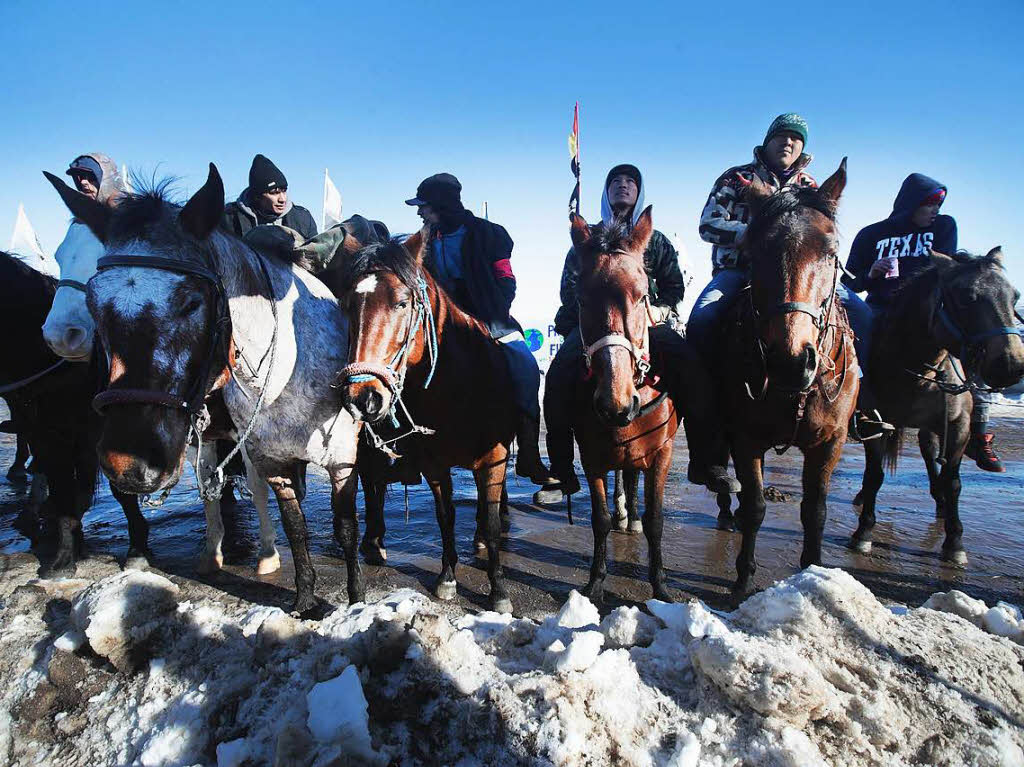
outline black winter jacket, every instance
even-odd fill
[[[510,260],[514,243],[507,231],[502,226],[477,217],[469,211],[461,213],[461,224],[467,229],[461,246],[463,279],[458,282],[454,299],[458,306],[484,323],[493,338],[497,339],[514,332],[522,332],[521,326],[509,313],[516,291],[516,283]],[[432,243],[439,232],[432,228],[424,262],[431,274],[436,275]]]
[[[655,229],[644,253],[644,264],[649,280],[649,293],[652,306],[673,307],[684,298],[685,285],[678,261],[678,253],[667,237]],[[574,248],[570,248],[565,260],[560,285],[560,295],[561,305],[557,311],[554,323],[556,332],[565,337],[577,328],[579,322],[577,285],[579,277],[579,261]],[[603,223],[594,225],[591,230],[597,230]]]
[[[317,235],[317,227],[311,213],[301,206],[290,203],[284,214],[279,217],[262,213],[249,199],[249,191],[247,187],[236,201],[225,206],[221,224],[224,230],[241,238],[250,230],[258,225],[273,224],[285,226],[297,231],[307,240]]]

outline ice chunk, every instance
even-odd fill
[[[1024,632],[1024,620],[1022,620],[1020,609],[1012,604],[1000,601],[997,605],[987,610],[982,617],[982,624],[985,629],[993,634],[1020,641]]]
[[[952,590],[948,592],[940,592],[933,594],[921,607],[954,614],[980,626],[982,617],[988,609],[982,600],[975,599],[958,590]]]
[[[317,740],[340,744],[343,752],[364,757],[373,756],[368,725],[368,706],[356,668],[350,665],[337,677],[315,685],[307,695],[308,714],[307,725]]]
[[[551,658],[552,668],[556,671],[562,673],[585,670],[592,665],[600,653],[605,639],[603,634],[597,631],[584,631],[575,633],[569,645],[559,651],[556,647],[562,643],[557,642],[548,650],[552,652]]]
[[[74,652],[85,642],[86,636],[81,632],[72,630],[64,633],[54,641],[54,647],[59,650],[66,652]]]
[[[674,603],[667,603],[652,599],[646,603],[649,611],[667,627],[685,635],[690,638],[701,638],[707,636],[721,636],[726,634],[730,631],[721,620],[707,609],[702,602],[694,600],[684,604]]]
[[[627,607],[623,606],[612,611],[600,624],[600,630],[605,637],[605,646],[609,648],[619,648],[637,645],[645,646],[650,644],[658,628],[657,621],[636,607]]]
[[[593,625],[597,626],[601,620],[599,611],[593,603],[574,589],[570,593],[568,599],[557,614],[556,625],[560,627],[574,629]]]
[[[697,767],[700,755],[700,742],[696,736],[689,732],[685,732],[677,736],[676,747],[666,763],[666,767]]]
[[[218,744],[216,748],[217,767],[240,767],[243,763],[250,755],[250,751],[248,743],[245,738],[240,738],[235,740]]]

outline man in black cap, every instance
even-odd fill
[[[236,202],[228,204],[225,208],[221,226],[227,231],[242,238],[248,231],[259,225],[272,224],[288,227],[298,232],[307,240],[315,236],[317,232],[315,221],[307,209],[293,204],[288,198],[287,192],[288,184],[284,174],[264,155],[258,154],[254,157],[249,173],[249,185],[239,196]]]
[[[406,204],[417,207],[417,212],[429,229],[429,248],[423,261],[429,272],[459,307],[483,322],[505,352],[520,418],[517,433],[519,448],[516,463],[516,473],[539,485],[550,485],[555,482],[541,460],[538,446],[540,417],[539,392],[540,374],[537,364],[524,339],[521,326],[509,313],[516,290],[516,282],[511,266],[512,239],[503,227],[473,215],[461,203],[461,183],[450,173],[440,173],[426,179],[417,187],[416,197],[406,200]]]
[[[682,336],[665,323],[678,313],[677,307],[683,299],[685,285],[678,263],[678,253],[665,235],[655,229],[644,252],[644,263],[649,281],[650,313],[657,325],[650,330],[652,356],[661,360],[661,373],[684,419],[690,456],[689,479],[696,484],[704,484],[714,492],[738,492],[739,484],[728,476],[725,466],[715,464],[713,457],[726,452],[724,435],[714,427],[709,414],[714,412],[714,392],[711,378],[695,352]],[[575,249],[571,247],[565,259],[560,288],[561,305],[556,314],[555,329],[564,339],[546,374],[544,405],[548,453],[554,475],[560,481],[562,493],[569,496],[580,489],[573,463],[573,438],[570,420],[575,390],[584,355],[580,333],[577,286],[580,267]],[[642,175],[636,165],[622,164],[612,168],[607,175],[601,203],[602,220],[592,228],[592,232],[624,220],[631,230],[643,211],[644,192]],[[545,493],[536,497],[537,502],[556,502],[558,495]]]

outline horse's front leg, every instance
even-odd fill
[[[821,564],[821,552],[823,535],[827,514],[826,500],[832,474],[839,460],[845,438],[845,433],[842,440],[837,438],[809,449],[805,451],[802,477],[803,497],[801,504],[801,520],[804,532],[804,544],[801,556],[801,568]]]
[[[276,529],[268,511],[269,487],[254,466],[243,444],[241,449],[243,462],[247,475],[247,482],[258,516],[260,545],[258,553],[257,574],[262,575],[273,573],[280,569],[281,565],[280,555],[276,547]]]
[[[597,605],[603,604],[603,585],[607,572],[607,537],[613,525],[607,502],[607,476],[605,472],[600,471],[592,474],[588,471],[587,476],[590,492],[592,509],[593,555],[589,582],[580,592]]]
[[[655,454],[653,464],[645,473],[645,508],[642,520],[644,532],[648,542],[649,558],[649,580],[652,586],[654,599],[667,602],[673,601],[666,588],[662,555],[663,515],[663,506],[664,490],[672,456],[672,442],[670,441]]]
[[[286,535],[291,549],[295,570],[296,596],[292,611],[300,616],[310,613],[316,605],[314,586],[316,577],[308,546],[308,532],[304,515],[299,500],[301,490],[303,466],[298,462],[278,463],[274,462],[263,464],[256,458],[258,469],[275,494]]]
[[[876,522],[875,512],[878,493],[884,481],[883,460],[888,441],[898,439],[897,435],[881,437],[863,442],[865,454],[865,468],[862,481],[862,487],[858,494],[861,504],[858,527],[852,536],[849,545],[851,549],[862,554],[870,553],[872,546],[872,535]]]
[[[373,565],[386,565],[387,553],[384,541],[386,532],[384,509],[388,463],[386,455],[372,446],[367,440],[365,431],[358,440],[356,465],[363,491],[365,510],[365,530],[359,548],[366,562]]]
[[[632,534],[640,534],[644,529],[638,512],[638,498],[640,471],[635,469],[626,469],[622,471],[624,495],[624,505],[626,514],[624,527],[620,522],[619,529]]]
[[[199,574],[208,574],[221,570],[224,563],[222,548],[224,529],[221,513],[220,497],[204,500],[204,512],[206,520],[206,540],[204,549],[195,568]],[[211,440],[203,443],[197,454],[190,445],[188,449],[192,456],[192,461],[195,467],[197,478],[200,483],[204,482],[208,472],[218,465],[216,443]]]
[[[935,502],[935,519],[943,519],[945,515],[945,496],[940,479],[941,466],[939,462],[941,448],[939,438],[936,433],[926,429],[920,429],[918,433],[918,441],[922,457],[924,461],[929,481],[930,494]]]
[[[734,455],[734,461],[737,477],[742,487],[737,517],[737,523],[742,535],[740,551],[736,560],[738,578],[732,590],[734,598],[742,599],[754,592],[754,577],[757,568],[755,557],[756,537],[765,515],[766,509],[763,482],[763,454],[746,440],[738,440]]]
[[[959,567],[966,566],[968,559],[962,543],[963,526],[959,514],[959,500],[961,492],[960,466],[969,437],[969,416],[965,415],[949,425],[948,440],[945,450],[945,463],[940,471],[939,480],[944,500],[945,518],[945,540],[942,547],[941,559]]]
[[[434,497],[436,515],[442,539],[442,567],[434,587],[434,593],[439,599],[450,600],[456,596],[457,584],[455,573],[458,560],[454,535],[455,512],[452,500],[453,490],[450,469],[446,468],[438,472],[431,471],[427,479]]]
[[[725,531],[732,531],[736,530],[736,520],[731,508],[731,494],[727,493],[717,493],[716,497],[719,513],[716,522],[717,529]]]
[[[350,605],[365,601],[365,588],[362,580],[359,559],[357,554],[358,534],[358,522],[356,507],[357,476],[354,465],[347,464],[328,468],[332,486],[331,502],[333,515],[334,534],[343,549],[346,561],[348,598]]]
[[[141,512],[137,495],[122,492],[111,484],[110,489],[112,495],[122,508],[127,521],[129,537],[129,546],[125,562],[126,568],[141,569],[148,565],[150,552],[148,545],[149,524]]]
[[[507,446],[500,444],[485,457],[482,465],[474,473],[479,498],[485,503],[483,523],[484,540],[488,555],[488,575],[491,588],[490,597],[491,609],[500,613],[511,613],[512,606],[504,580],[500,559],[501,520],[500,515],[501,500],[505,484],[507,457]]]

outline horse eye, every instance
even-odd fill
[[[180,310],[181,315],[184,316],[192,313],[199,309],[202,303],[199,297],[190,297]]]
[[[402,300],[395,304],[395,307],[398,308],[402,309],[407,308],[408,304],[408,300]]]

